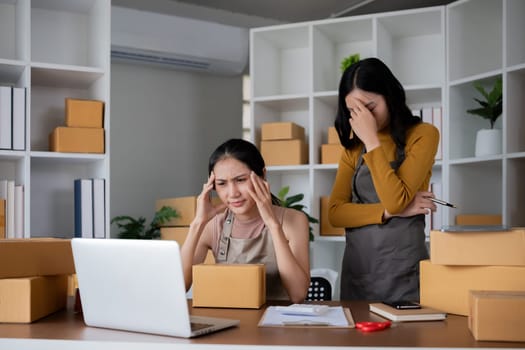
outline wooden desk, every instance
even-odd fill
[[[444,321],[401,323],[394,323],[391,329],[372,333],[362,333],[355,329],[301,328],[289,328],[283,327],[261,328],[256,326],[264,310],[192,308],[191,314],[241,319],[241,326],[192,339],[179,338],[86,327],[81,314],[75,314],[70,310],[59,312],[32,324],[0,324],[0,349],[95,349],[99,350],[124,348],[129,349],[246,349],[267,349],[288,346],[292,349],[308,346],[312,349],[321,349],[333,347],[393,347],[410,348],[414,347],[435,348],[462,348],[485,347],[508,348],[525,348],[525,343],[487,342],[476,342],[467,327],[467,317],[451,315]],[[368,302],[343,302],[343,306],[350,307],[355,321],[383,320],[368,311]],[[339,305],[333,301],[331,305]]]

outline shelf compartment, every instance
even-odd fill
[[[521,0],[506,0],[506,30],[507,66],[512,66],[525,63],[525,42],[522,38],[525,31],[525,22],[523,19],[523,15],[525,12],[525,2]]]
[[[382,58],[403,85],[424,85],[429,84],[440,85],[444,83],[445,71],[444,59],[445,55],[444,12],[442,7],[425,10],[411,10],[398,13],[388,13],[377,17],[377,56]]]
[[[0,180],[14,180],[16,184],[25,184],[25,176],[24,178],[26,164],[25,163],[23,152],[12,152],[8,153],[0,150]]]
[[[290,99],[283,99],[273,100],[254,102],[252,114],[254,122],[252,123],[255,140],[255,144],[259,146],[261,137],[261,126],[263,123],[280,122],[292,122],[302,126],[305,130],[305,140],[307,144],[310,127],[309,126],[309,98],[294,98]]]
[[[506,142],[506,152],[508,153],[525,152],[525,140],[523,137],[523,131],[525,127],[525,99],[522,97],[525,96],[525,66],[523,69],[507,73],[507,78],[506,85],[504,88],[504,112],[506,116],[506,137],[504,138]]]
[[[304,190],[306,189],[310,189],[309,176],[309,170],[305,167],[298,168],[290,167],[268,167],[267,169],[266,178],[270,185],[270,190],[276,197],[279,191],[285,186],[289,186],[290,188],[288,196],[303,193],[304,197],[300,203],[306,206],[306,211],[311,213],[311,190]]]
[[[373,56],[375,56],[375,47],[373,37],[373,21],[371,17],[359,17],[354,19],[345,19],[341,21],[315,24],[313,27],[313,61],[314,72],[313,79],[314,91],[319,92],[337,90],[342,72],[340,68],[341,62],[345,57],[358,53],[361,59]]]
[[[17,60],[28,60],[28,51],[26,43],[28,42],[28,19],[26,7],[28,3],[27,1],[17,0],[0,0],[0,59]]]
[[[503,36],[502,29],[502,0],[477,0],[475,1],[461,1],[447,6],[448,32],[449,80],[453,81],[486,72],[501,69],[502,65]]]
[[[108,52],[110,43],[108,36],[99,33],[109,33],[110,17],[109,4],[104,0],[76,0],[70,1],[54,0],[46,1],[31,1],[31,61],[68,65],[97,67],[106,68],[109,64],[109,58],[99,54],[99,52]]]
[[[30,213],[31,237],[55,237],[72,238],[74,234],[74,180],[78,178],[97,178],[104,177],[104,160],[88,159],[81,159],[77,161],[69,159],[53,159],[38,157],[31,157],[31,189],[30,198],[31,208]]]
[[[449,212],[449,222],[454,222],[457,214],[502,214],[503,179],[502,160],[491,160],[487,161],[450,165],[449,173],[449,201],[457,206],[457,209],[447,209]]]
[[[337,110],[338,98],[337,96],[325,96],[321,97],[315,97],[313,100],[313,125],[311,141],[313,149],[313,158],[311,154],[311,163],[316,164],[320,164],[321,160],[321,145],[328,143],[328,128],[334,126],[335,118]]]
[[[252,57],[251,63],[252,69],[253,93],[254,97],[309,93],[311,89],[311,59],[310,38],[308,26],[285,26],[278,28],[256,30],[251,33],[252,48],[250,57]]]
[[[468,109],[477,108],[478,105],[474,98],[483,98],[473,86],[473,81],[470,81],[449,87],[449,151],[451,160],[473,157],[475,153],[475,142],[477,130],[490,128],[490,122],[476,115],[472,115],[466,112]],[[490,90],[499,75],[478,80],[486,90]],[[501,129],[502,127],[503,114],[496,122],[494,127]]]
[[[523,200],[525,197],[525,183],[522,179],[525,172],[525,155],[522,155],[521,158],[513,158],[507,160],[507,174],[506,197],[507,199],[505,204],[506,209],[503,213],[507,213],[504,219],[505,223],[513,227],[521,227],[525,226],[525,217],[523,214]]]
[[[44,81],[38,80],[34,81],[31,91],[30,143],[32,151],[49,151],[49,135],[57,126],[65,126],[65,99],[69,97],[83,99],[101,99],[101,94],[105,93],[99,86],[106,77],[100,77],[90,85],[84,84],[70,84],[69,81],[58,80],[56,86],[46,86]],[[44,83],[41,85],[35,85],[39,82]],[[107,128],[107,119],[105,123]]]
[[[6,60],[0,59],[0,84],[7,85],[12,85],[20,87],[24,85],[26,68],[25,64],[21,63],[22,62],[16,61]]]

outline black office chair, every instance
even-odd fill
[[[307,295],[305,299],[307,301],[327,301],[332,300],[332,287],[330,283],[326,278],[322,277],[311,277],[310,285]]]

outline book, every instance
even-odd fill
[[[392,321],[423,321],[444,320],[447,315],[445,312],[427,307],[423,306],[419,309],[397,309],[388,305],[381,303],[372,303],[368,305],[370,311],[379,315]]]
[[[6,215],[5,210],[6,200],[2,198],[0,198],[0,239],[2,239],[6,238],[6,230],[5,223]]]
[[[26,114],[26,92],[24,88],[13,87],[12,98],[12,129],[13,127],[12,136],[12,150],[25,150],[25,142]]]
[[[105,201],[105,180],[100,178],[96,178],[92,180],[93,182],[93,234],[95,238],[105,238],[105,208],[106,210]]]
[[[12,89],[10,86],[0,86],[0,149],[12,149]]]
[[[89,238],[93,238],[93,207],[92,184],[92,179],[74,179],[74,221],[75,237]]]
[[[14,234],[15,238],[23,238],[24,236],[24,185],[15,185],[14,190]]]
[[[7,183],[6,211],[6,238],[15,238],[15,182],[12,180],[8,180]]]

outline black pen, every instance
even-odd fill
[[[428,199],[429,199],[435,203],[446,206],[454,208],[458,208],[455,205],[439,199],[429,197]]]

